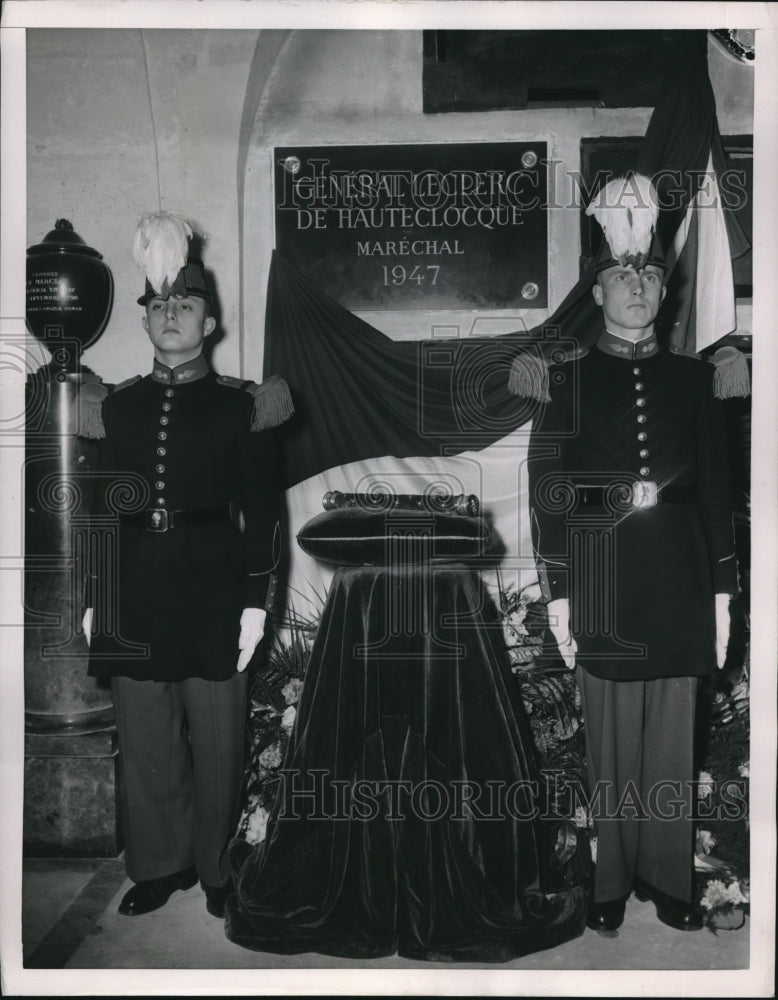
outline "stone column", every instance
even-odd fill
[[[42,243],[28,250],[27,323],[32,333],[45,344],[53,359],[28,378],[26,400],[24,539],[25,543],[25,765],[24,850],[29,857],[113,857],[122,850],[117,821],[117,752],[113,709],[108,686],[88,676],[88,648],[81,626],[90,516],[95,487],[97,442],[76,437],[82,384],[100,379],[79,363],[80,351],[101,333],[111,309],[112,279],[99,254],[87,246],[63,219]]]

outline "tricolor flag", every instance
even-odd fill
[[[735,215],[723,204],[721,178],[727,166],[716,117],[715,100],[707,69],[707,37],[694,32],[684,59],[679,59],[673,75],[668,80],[652,116],[640,151],[637,170],[653,178],[659,198],[660,214],[657,228],[669,264],[668,291],[661,318],[672,348],[692,353],[701,352],[736,329],[734,285],[731,261],[746,253],[750,246]]]

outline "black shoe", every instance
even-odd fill
[[[642,901],[650,900],[655,903],[657,917],[660,921],[673,928],[686,931],[696,931],[703,928],[703,920],[701,910],[692,902],[686,902],[661,892],[640,878],[635,878],[634,882],[635,896]]]
[[[212,915],[219,918],[224,918],[227,898],[235,891],[231,879],[224,886],[218,887],[212,887],[208,886],[203,883],[203,887],[206,897],[206,909]]]
[[[156,910],[166,903],[173,892],[191,888],[197,881],[197,876],[194,868],[189,868],[182,871],[166,876],[136,883],[124,896],[118,908],[119,914],[131,916],[140,915]]]
[[[619,928],[624,920],[626,901],[626,896],[616,900],[598,903],[591,901],[588,908],[587,919],[587,926],[592,929],[603,931],[613,931]]]

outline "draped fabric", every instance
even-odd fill
[[[545,817],[543,789],[533,760],[531,736],[506,659],[495,612],[476,577],[462,565],[431,565],[414,567],[355,567],[336,571],[307,674],[292,741],[284,764],[286,783],[277,797],[264,843],[255,849],[239,841],[233,845],[236,893],[228,905],[227,935],[248,948],[284,953],[312,951],[361,958],[393,954],[434,961],[503,961],[557,944],[581,933],[584,927],[586,865],[569,824]]]
[[[284,459],[283,477],[286,487],[299,483],[326,469],[348,463],[385,456],[398,458],[453,454],[485,448],[529,420],[537,404],[508,393],[507,376],[513,357],[531,341],[524,333],[495,338],[468,338],[440,341],[393,341],[328,297],[275,251],[269,272],[266,323],[265,376],[276,373],[288,381],[297,412],[283,427]]]

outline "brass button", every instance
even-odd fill
[[[158,506],[165,506],[166,502],[165,498],[163,497],[158,497],[156,502]]]
[[[165,396],[169,398],[173,397],[175,391],[171,388],[169,388],[165,390]]]
[[[639,450],[639,456],[644,459],[649,457],[649,450],[644,448]],[[159,469],[158,467],[158,471],[163,471]]]
[[[167,432],[163,431],[159,431],[161,432],[158,432],[158,439],[163,441],[167,439]]]
[[[164,402],[162,405],[162,410],[165,412],[169,412],[172,404],[169,402]]]
[[[644,466],[640,468],[639,472],[642,477],[646,477],[649,475],[650,471],[649,467]]]
[[[164,447],[158,447],[156,451],[158,456],[165,456],[166,454],[166,448]]]
[[[642,391],[644,388],[644,383],[640,382],[636,382],[634,386],[635,390],[638,391]]]
[[[641,441],[646,441],[647,439],[647,433],[644,431],[640,431],[637,436],[638,440]]]
[[[637,419],[637,422],[641,423],[645,423],[647,419],[646,415],[644,414],[639,414],[636,419]]]
[[[166,426],[169,422],[169,418],[166,416],[161,416],[159,420],[159,423],[164,426]]]
[[[637,367],[633,367],[632,371],[635,376],[640,375],[641,371],[640,367],[635,366]]]
[[[165,471],[165,466],[162,464],[157,464],[155,468],[155,471],[159,474],[164,473]],[[641,455],[643,454],[641,451]]]
[[[636,400],[636,405],[639,407],[643,407],[646,405],[646,401],[643,397],[638,397]]]
[[[155,489],[159,491],[162,491],[165,487],[165,482],[160,480],[155,483]]]

